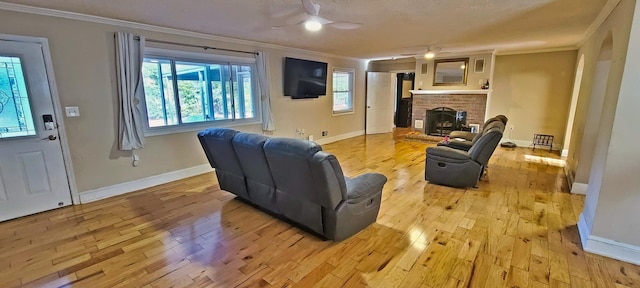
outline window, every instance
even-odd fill
[[[333,68],[333,114],[340,114],[351,113],[354,111],[353,102],[354,78],[354,70],[350,69]]]
[[[256,106],[258,102],[255,62],[254,58],[227,57],[205,54],[171,51],[148,48],[143,63],[142,69],[145,92],[145,100],[147,124],[146,134],[163,134],[169,132],[177,132],[195,130],[205,127],[241,125],[259,123],[258,110]]]

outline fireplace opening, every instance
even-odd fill
[[[457,111],[451,108],[445,107],[439,107],[431,110],[426,110],[425,134],[435,136],[444,136],[448,135],[453,131],[466,129],[466,125],[467,111]]]

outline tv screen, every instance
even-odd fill
[[[327,71],[327,63],[286,57],[284,65],[284,82],[283,84],[285,96],[290,96],[294,99],[309,98],[316,98],[322,95],[326,95]]]

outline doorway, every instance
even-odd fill
[[[70,167],[69,161],[63,151],[63,126],[60,119],[59,107],[55,107],[51,87],[56,87],[46,63],[45,56],[49,54],[46,39],[16,36],[0,35],[0,222],[73,204],[67,171]]]
[[[409,91],[414,89],[415,79],[415,73],[411,72],[405,73],[396,73],[396,106],[394,119],[394,123],[396,127],[411,127],[412,111],[412,99],[413,101],[412,93]]]
[[[366,93],[366,104],[365,133],[370,134],[389,133],[393,131],[394,103],[394,74],[385,72],[367,72]]]

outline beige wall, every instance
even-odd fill
[[[369,64],[368,71],[373,72],[379,72],[402,71],[415,71],[416,67],[416,62],[415,58],[411,57],[412,58],[404,58],[392,60],[385,60],[371,61]]]
[[[488,109],[488,115],[505,114],[509,119],[505,137],[509,137],[508,127],[514,127],[510,138],[518,144],[526,146],[532,142],[534,134],[547,134],[554,135],[554,147],[562,148],[571,97],[573,80],[576,62],[576,51],[555,52],[496,56],[491,98]]]
[[[440,58],[427,60],[428,59],[417,59],[415,68],[416,74],[415,85],[415,89],[430,90],[447,90],[451,89],[460,90],[479,90],[486,80],[490,78],[490,73],[492,62],[492,54],[477,54],[473,55],[455,56],[447,57],[444,56]],[[433,86],[434,66],[434,60],[446,59],[448,58],[469,58],[469,64],[467,78],[467,84],[463,86]],[[484,72],[480,73],[474,73],[474,67],[475,59],[479,58],[484,58],[485,63],[484,68]],[[428,68],[425,75],[422,66],[426,63]]]
[[[0,11],[0,25],[3,33],[48,38],[62,106],[79,106],[81,117],[65,119],[72,161],[79,191],[85,191],[143,178],[207,163],[194,132],[148,137],[145,148],[136,152],[141,158],[140,166],[132,168],[130,154],[117,151],[116,138],[116,95],[114,36],[114,31],[129,31],[139,33],[153,39],[247,50],[261,50],[269,53],[272,85],[272,103],[277,129],[272,135],[294,137],[296,128],[304,128],[307,135],[312,134],[319,140],[322,130],[329,130],[329,137],[364,130],[364,89],[366,65],[364,61],[331,58],[292,50],[271,49],[187,37],[74,20],[4,11]],[[311,100],[292,100],[282,94],[282,58],[286,56],[328,62],[330,71],[333,67],[355,68],[355,114],[332,117],[332,101],[330,95]],[[246,131],[261,132],[260,126],[255,125],[236,128]],[[331,79],[329,82],[328,91],[331,91]]]

